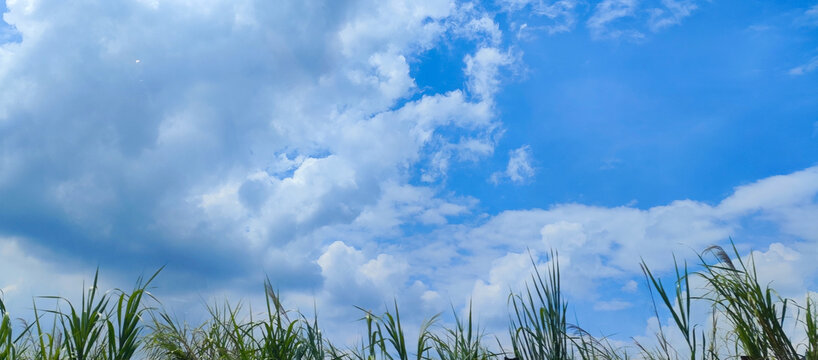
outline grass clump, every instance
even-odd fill
[[[480,360],[491,359],[497,356],[483,343],[484,335],[473,320],[472,308],[470,303],[465,322],[452,308],[455,324],[454,328],[444,328],[441,335],[433,335],[434,342],[434,346],[440,360]]]
[[[751,263],[749,268],[740,257],[736,257],[738,267],[721,247],[710,247],[706,252],[711,252],[720,260],[720,264],[708,265],[700,274],[708,283],[708,298],[716,309],[722,313],[732,326],[737,344],[750,359],[767,359],[773,357],[777,359],[798,359],[799,357],[792,342],[783,327],[791,300],[779,297],[769,286],[763,286],[759,283],[755,267]]]
[[[742,259],[733,244],[733,258],[720,246],[711,246],[699,255],[702,270],[694,273],[689,272],[686,264],[682,267],[676,264],[676,278],[673,291],[668,291],[660,280],[655,277],[643,262],[642,267],[651,288],[651,297],[654,289],[666,310],[670,313],[676,328],[685,340],[690,359],[716,360],[727,358],[740,358],[746,360],[778,359],[783,360],[803,360],[816,358],[815,350],[818,345],[818,334],[813,301],[808,295],[804,306],[798,306],[792,299],[784,298],[768,285],[760,284],[752,255],[746,260]],[[661,327],[657,336],[659,348],[651,350],[639,346],[645,357],[653,359],[679,359],[681,355],[671,346]],[[705,302],[711,309],[710,331],[700,331],[701,325],[691,323],[691,302]],[[785,322],[789,320],[802,324],[807,336],[805,350],[799,353],[797,343],[785,329]],[[704,280],[703,293],[692,297],[690,282],[692,275]],[[727,321],[727,326],[718,326],[718,320]],[[707,261],[708,255],[715,260]],[[797,313],[793,317],[793,307]]]
[[[15,360],[20,358],[20,353],[25,350],[18,345],[22,334],[16,337],[15,338],[11,318],[9,314],[6,310],[6,308],[1,296],[0,297],[0,360]]]
[[[241,303],[208,306],[209,317],[195,327],[172,317],[146,289],[162,269],[145,280],[140,277],[131,291],[113,290],[103,293],[98,288],[99,271],[76,305],[61,297],[41,297],[58,301],[56,308],[43,311],[33,302],[33,322],[16,326],[0,295],[0,360],[117,360],[140,359],[207,360],[215,359],[264,360],[474,360],[503,359],[548,360],[627,360],[631,358],[666,360],[818,360],[818,302],[808,296],[802,305],[780,296],[768,285],[761,285],[752,257],[743,260],[733,245],[733,257],[720,247],[713,246],[700,253],[697,271],[691,271],[686,263],[679,264],[674,257],[674,278],[666,284],[641,262],[656,319],[669,318],[675,337],[661,324],[650,344],[635,343],[633,347],[617,346],[607,339],[593,336],[578,325],[568,322],[568,304],[562,292],[558,253],[552,252],[544,272],[536,265],[523,291],[509,294],[509,349],[494,349],[485,342],[485,334],[475,322],[471,307],[462,317],[453,309],[453,325],[443,326],[438,313],[422,323],[417,334],[406,334],[397,302],[381,314],[360,308],[365,331],[358,346],[350,348],[340,348],[324,337],[316,316],[309,319],[297,311],[285,311],[270,281],[264,282],[265,308],[261,314],[245,311]],[[698,323],[695,309],[709,308],[709,323]],[[788,324],[799,327],[807,340],[799,342],[794,340]],[[675,345],[670,338],[681,338]],[[51,315],[49,327],[45,315]]]
[[[510,295],[510,301],[513,308],[510,327],[510,336],[514,355],[519,358],[535,360],[570,360],[570,337],[568,333],[568,325],[566,320],[567,304],[562,295],[560,285],[560,277],[558,257],[552,251],[551,258],[551,264],[545,277],[541,275],[534,262],[534,271],[524,293]]]

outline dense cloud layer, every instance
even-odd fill
[[[264,264],[305,277],[319,274],[317,269],[282,260],[281,250],[308,257],[323,244],[297,241],[321,226],[352,221],[381,197],[386,183],[406,183],[412,165],[444,177],[446,162],[491,151],[495,128],[491,103],[498,66],[509,64],[508,55],[477,40],[476,55],[465,59],[470,92],[421,93],[410,76],[408,58],[424,51],[480,14],[477,10],[445,1],[414,2],[410,5],[385,2],[300,2],[287,5],[247,2],[136,2],[123,4],[40,2],[12,2],[6,18],[23,33],[24,42],[5,44],[0,75],[2,82],[2,165],[0,193],[5,202],[0,218],[5,233],[24,236],[68,256],[89,256],[96,259],[131,258],[189,259],[188,268],[206,261],[221,276],[232,276]],[[456,139],[435,131],[443,126],[461,129]],[[226,260],[237,257],[250,259],[236,265]],[[269,253],[265,264],[254,254]],[[424,164],[423,155],[436,159]]]

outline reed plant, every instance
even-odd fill
[[[358,348],[353,348],[349,355],[354,359],[367,360],[385,359],[390,360],[417,360],[430,359],[429,354],[435,340],[430,328],[437,320],[440,315],[435,315],[421,323],[417,337],[414,352],[411,352],[406,333],[404,332],[397,301],[395,301],[392,310],[387,309],[382,315],[376,316],[372,311],[357,307],[366,314],[361,320],[365,321],[367,326],[366,341]]]
[[[733,250],[736,262],[734,262],[725,250],[717,245],[709,248],[704,252],[713,254],[719,262],[715,264],[706,263],[703,257],[704,270],[698,274],[706,280],[708,291],[704,299],[711,302],[715,310],[723,314],[731,326],[739,349],[745,351],[743,355],[751,359],[800,359],[793,342],[785,330],[784,325],[792,300],[780,297],[769,285],[762,286],[759,282],[752,254],[747,263],[743,260],[733,244]]]
[[[25,334],[24,333],[14,337],[14,330],[10,314],[7,312],[5,304],[2,298],[2,292],[0,292],[0,360],[15,360],[21,358],[20,353],[25,352],[19,345],[21,336]]]
[[[641,265],[656,319],[669,319],[670,330],[661,323],[651,344],[635,342],[632,348],[618,346],[604,337],[597,337],[567,320],[568,304],[562,291],[559,260],[555,250],[542,270],[532,256],[533,270],[523,291],[509,294],[509,349],[493,348],[484,341],[486,336],[475,320],[471,305],[461,318],[453,307],[450,326],[445,326],[438,313],[421,323],[417,334],[407,335],[397,300],[380,314],[360,308],[365,332],[359,344],[351,348],[338,347],[325,338],[316,315],[308,318],[297,311],[286,311],[269,280],[264,282],[265,308],[259,315],[239,302],[207,305],[208,317],[201,325],[193,326],[172,316],[147,289],[162,269],[146,279],[139,278],[131,291],[115,289],[107,292],[99,290],[99,270],[95,273],[91,286],[83,289],[82,297],[76,304],[58,296],[38,297],[33,303],[33,320],[29,323],[13,321],[0,292],[0,360],[127,360],[132,359],[219,360],[483,360],[503,358],[525,360],[626,360],[633,358],[664,360],[818,360],[818,302],[808,294],[803,305],[780,296],[770,286],[761,284],[752,256],[743,259],[733,245],[732,254],[715,245],[701,253],[696,267],[674,260],[674,272],[670,280],[659,278],[643,261]],[[806,339],[799,344],[793,339],[789,325],[799,326]],[[40,302],[44,299],[57,300],[55,309],[42,310]],[[701,315],[701,308],[710,309],[708,318]],[[673,337],[682,341],[673,344]]]
[[[692,311],[691,302],[695,299],[691,296],[690,275],[687,263],[680,267],[674,255],[675,280],[672,292],[666,289],[661,279],[657,279],[643,260],[641,264],[641,268],[648,282],[648,288],[652,301],[657,322],[660,318],[659,311],[655,301],[654,292],[656,292],[665,308],[670,314],[676,327],[684,338],[690,360],[703,359],[709,359],[703,354],[715,355],[712,351],[708,352],[706,335],[701,331],[697,331],[696,325],[692,323],[691,318]],[[670,343],[660,323],[659,329],[655,335],[658,344],[656,348],[651,350],[636,342],[644,357],[651,359],[680,359],[679,353]]]
[[[34,354],[34,358],[38,360],[57,360],[61,359],[63,351],[62,342],[62,334],[58,330],[58,317],[53,317],[53,320],[50,332],[44,331],[41,322],[41,317],[36,305],[36,301],[32,301],[34,316],[34,323],[36,332],[35,336],[29,338],[34,345],[35,350]]]
[[[661,280],[656,278],[643,261],[642,268],[648,282],[651,296],[656,292],[665,310],[669,313],[675,327],[685,340],[686,350],[690,360],[719,360],[725,356],[750,360],[797,360],[816,359],[816,348],[818,344],[818,332],[814,301],[807,295],[805,306],[798,306],[793,300],[782,297],[771,287],[760,283],[752,254],[746,260],[741,257],[735,245],[731,242],[733,257],[720,246],[711,246],[699,255],[700,271],[690,272],[686,263],[681,267],[674,261],[676,271],[673,290],[667,290]],[[668,340],[661,325],[656,335],[658,345],[652,350],[637,343],[644,358],[655,359],[680,359],[679,353]],[[711,308],[710,331],[701,331],[702,325],[691,322],[692,302],[703,302]],[[788,320],[802,325],[806,335],[806,344],[797,344],[784,326]],[[691,276],[698,276],[704,284],[700,295],[691,295],[690,280]],[[724,328],[717,325],[718,319],[728,322]],[[661,318],[654,302],[656,318]],[[799,310],[793,315],[793,307]],[[803,352],[798,351],[799,346],[803,348]]]
[[[512,309],[510,328],[510,337],[514,357],[531,360],[570,360],[570,337],[568,331],[568,324],[566,320],[567,304],[561,292],[559,262],[556,252],[552,252],[550,264],[545,275],[541,274],[533,259],[534,269],[530,283],[526,284],[525,292],[517,294],[513,293],[509,296]]]
[[[453,328],[443,328],[442,334],[431,335],[434,341],[434,347],[440,360],[483,360],[492,359],[496,356],[483,342],[485,335],[474,322],[471,303],[470,303],[465,321],[458,316],[456,310],[452,309],[455,324]]]
[[[806,298],[805,315],[803,322],[806,332],[806,338],[807,342],[805,349],[804,360],[818,360],[818,314],[815,313],[816,302],[808,294]]]
[[[139,350],[143,340],[142,333],[144,326],[142,322],[142,315],[151,309],[143,305],[145,296],[151,297],[146,288],[162,269],[145,281],[140,277],[131,293],[116,289],[111,292],[100,293],[98,288],[99,270],[95,274],[92,285],[82,293],[81,300],[77,306],[65,298],[56,296],[44,296],[37,299],[50,299],[57,300],[57,309],[42,311],[38,308],[36,298],[33,304],[34,320],[29,324],[24,323],[18,335],[13,334],[14,328],[4,303],[0,297],[0,360],[32,359],[41,360],[58,360],[62,359],[79,360],[101,359],[122,360],[132,359]],[[52,315],[52,326],[49,330],[43,326],[42,320],[45,315]],[[59,308],[63,302],[68,309],[64,312]]]

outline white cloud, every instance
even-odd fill
[[[404,318],[408,318],[407,326],[411,328],[425,314],[442,311],[447,304],[436,291],[430,289],[422,281],[410,279],[410,267],[406,260],[400,257],[385,253],[369,256],[363,251],[348,245],[341,241],[336,241],[329,245],[317,260],[324,280],[320,291],[305,297],[290,293],[286,298],[295,302],[299,309],[317,307],[321,313],[322,329],[334,339],[340,339],[348,344],[357,341],[357,333],[349,331],[349,323],[354,317],[351,313],[353,305],[376,312],[384,310],[383,305],[399,300],[399,308]]]
[[[54,301],[35,298],[39,296],[62,296],[75,303],[82,296],[83,286],[89,286],[93,280],[94,269],[90,267],[65,264],[55,260],[54,253],[49,256],[40,256],[34,255],[35,250],[39,250],[40,255],[44,253],[41,249],[26,247],[24,239],[18,238],[0,237],[0,288],[2,297],[13,318],[31,319],[32,301],[37,301],[39,309],[53,310]],[[100,276],[99,289],[107,290],[112,282],[111,277],[103,272]]]
[[[250,0],[193,2],[176,0],[70,4],[53,0],[9,2],[4,19],[18,29],[23,42],[0,44],[0,199],[0,219],[25,217],[28,223],[47,223],[51,233],[34,232],[17,221],[1,231],[26,234],[18,242],[59,252],[67,261],[99,261],[107,271],[123,273],[157,263],[174,262],[162,276],[184,284],[171,296],[188,299],[191,291],[222,289],[233,280],[265,272],[293,299],[315,290],[323,304],[348,316],[351,303],[339,296],[338,282],[349,280],[373,291],[360,293],[361,304],[380,303],[380,295],[409,296],[445,307],[448,300],[416,278],[400,250],[372,240],[400,238],[404,226],[439,227],[472,212],[477,200],[443,192],[435,185],[409,185],[412,176],[427,173],[430,184],[445,178],[449,167],[460,162],[473,162],[492,154],[501,127],[493,108],[502,70],[516,60],[503,44],[503,34],[491,14],[469,4],[447,0],[399,1],[267,2]],[[454,39],[469,41],[477,49],[463,58],[464,83],[459,88],[437,93],[418,89],[410,70],[420,64],[419,54]],[[26,288],[5,276],[2,286],[17,305],[30,295]],[[351,279],[335,279],[332,271],[350,270]],[[32,274],[28,282],[49,276],[45,272]],[[1,253],[0,258],[23,251]]]
[[[624,292],[632,293],[636,291],[638,288],[638,283],[633,280],[629,280],[622,286],[621,290]]]
[[[793,205],[808,204],[812,202],[810,196],[815,194],[818,189],[818,168],[811,167],[806,169],[785,175],[778,175],[759,180],[749,184],[736,187],[733,194],[719,204],[720,209],[730,214],[746,211],[753,211]]]
[[[532,156],[530,146],[526,145],[509,152],[509,160],[505,171],[493,173],[489,179],[493,183],[497,184],[505,179],[507,179],[515,183],[522,183],[534,176],[535,171],[531,163],[532,161]]]
[[[804,13],[810,16],[814,16],[818,17],[818,4],[815,4],[807,10]]]
[[[554,21],[554,23],[547,26],[546,29],[549,34],[553,34],[567,32],[573,30],[576,22],[576,13],[577,1],[567,0],[560,0],[549,4],[543,4],[535,9],[536,13],[540,14]]]
[[[603,0],[589,3],[573,0],[503,0],[498,2],[503,10],[509,14],[513,20],[510,27],[515,31],[518,39],[530,38],[536,31],[544,31],[551,35],[572,31],[579,18],[588,12],[586,7],[592,8],[585,22],[590,34],[593,39],[640,41],[646,38],[646,31],[657,32],[669,27],[679,24],[699,7],[696,0]]]
[[[380,254],[374,259],[365,259],[362,252],[347,245],[340,241],[336,241],[330,245],[317,261],[325,280],[324,287],[328,293],[338,297],[346,294],[354,298],[366,293],[379,294],[387,298],[397,295],[397,290],[402,288],[407,276],[407,264],[403,261],[397,261],[393,256],[386,254]]]
[[[818,68],[818,56],[812,58],[806,63],[802,65],[790,69],[788,73],[791,75],[798,76],[807,74],[813,71]]]
[[[261,246],[334,221],[350,221],[366,205],[376,201],[382,182],[403,182],[408,166],[424,161],[426,146],[445,148],[446,162],[489,155],[494,145],[491,135],[497,127],[491,105],[499,67],[509,64],[509,56],[495,47],[484,48],[465,58],[469,88],[479,99],[471,101],[459,90],[438,94],[429,94],[399,106],[394,105],[416,93],[407,58],[431,47],[454,27],[464,26],[498,44],[499,29],[485,14],[470,10],[468,18],[452,1],[429,1],[406,4],[399,2],[334,2],[332,6],[312,6],[308,1],[278,4],[210,1],[206,5],[172,1],[128,4],[128,10],[104,4],[69,5],[58,2],[10,2],[6,20],[18,26],[25,39],[21,44],[5,44],[0,77],[4,83],[0,110],[10,130],[4,133],[0,192],[32,195],[82,226],[97,228],[97,223],[117,224],[111,216],[123,206],[162,235],[194,237],[205,228]],[[462,127],[464,131],[454,140],[435,133],[442,126]],[[26,179],[37,165],[44,167],[35,186]],[[428,162],[429,171],[445,175],[446,166]],[[128,193],[147,201],[132,204],[122,203]],[[132,230],[114,226],[109,236],[119,236]],[[30,132],[40,134],[31,142],[22,141]],[[181,223],[166,220],[185,214]],[[52,194],[56,201],[35,194]]]
[[[497,23],[487,15],[484,15],[478,18],[473,18],[464,24],[464,26],[456,29],[456,33],[465,37],[480,41],[490,46],[498,46],[501,44],[503,35]]]
[[[535,3],[538,1],[530,0],[502,0],[498,2],[508,11],[512,11],[519,10],[533,3]]]
[[[508,53],[503,53],[499,49],[491,47],[484,47],[477,50],[474,55],[467,55],[464,61],[466,65],[465,73],[468,77],[469,91],[479,99],[484,100],[491,99],[494,94],[498,91],[499,85],[498,72],[501,67],[509,65],[513,62],[512,56]]]
[[[639,289],[634,278],[641,278],[640,260],[644,260],[654,272],[661,274],[672,269],[671,255],[696,263],[695,251],[701,251],[711,244],[726,244],[731,235],[744,250],[753,245],[766,251],[755,255],[760,270],[780,263],[780,270],[768,271],[769,279],[779,284],[784,291],[802,291],[810,279],[818,279],[818,268],[803,261],[818,254],[818,246],[814,246],[817,186],[815,175],[818,168],[811,168],[791,174],[771,177],[737,188],[734,193],[715,205],[686,200],[646,209],[626,207],[599,207],[576,204],[560,204],[545,210],[537,209],[506,211],[491,217],[477,227],[454,226],[437,234],[428,249],[419,251],[409,263],[416,268],[434,267],[436,273],[449,273],[450,278],[436,281],[428,285],[444,294],[467,291],[475,296],[475,303],[485,312],[480,315],[498,325],[506,315],[505,308],[497,305],[505,302],[509,289],[517,289],[531,264],[526,251],[531,250],[540,265],[550,249],[558,250],[563,279],[563,290],[572,298],[595,302],[600,309],[613,309],[630,301],[625,298]],[[772,233],[794,239],[787,243],[768,245],[769,237],[754,234],[757,230],[743,229],[747,223],[772,224]],[[599,283],[622,283],[620,303],[606,303],[609,299],[600,299]],[[446,271],[440,269],[449,257],[458,258],[458,264],[451,263]],[[464,258],[456,255],[464,252],[472,255]],[[606,292],[604,296],[616,296],[616,293]],[[475,275],[482,276],[478,281],[472,280]]]
[[[576,22],[578,1],[574,0],[559,0],[553,1],[531,0],[504,0],[499,2],[504,10],[511,13],[517,12],[526,9],[529,14],[547,18],[550,22],[542,27],[550,35],[566,32],[573,30]],[[530,30],[529,24],[523,24],[519,29],[518,36],[519,38],[523,29]]]
[[[603,0],[595,6],[593,15],[587,20],[586,24],[591,33],[591,36],[596,39],[611,39],[626,38],[636,40],[644,38],[644,34],[636,30],[629,29],[629,30],[618,29],[610,25],[618,20],[635,16],[638,4],[638,0]]]
[[[601,311],[617,311],[626,309],[631,307],[634,305],[631,303],[626,301],[616,300],[610,300],[606,301],[599,301],[594,304],[594,310]]]
[[[804,13],[795,20],[795,24],[803,26],[811,27],[818,26],[818,3],[810,7],[804,11]]]
[[[648,25],[652,32],[657,32],[671,26],[680,24],[683,19],[691,15],[692,12],[698,8],[694,1],[690,0],[662,0],[663,8],[659,8],[649,9],[650,17],[648,21]]]

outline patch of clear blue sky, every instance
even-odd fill
[[[498,98],[498,111],[506,129],[490,161],[454,165],[444,186],[462,195],[470,195],[480,199],[482,210],[494,213],[507,209],[541,207],[567,202],[612,206],[634,203],[641,208],[665,204],[682,198],[716,203],[732,192],[733,187],[773,175],[793,172],[815,164],[818,159],[818,71],[795,77],[788,72],[818,55],[818,27],[805,25],[798,19],[811,4],[805,2],[719,1],[701,3],[699,8],[681,24],[653,33],[646,31],[646,40],[637,43],[621,40],[592,40],[581,17],[573,32],[551,35],[536,32],[536,38],[514,45],[523,52],[524,76],[505,84]],[[426,54],[412,71],[420,88],[449,89],[462,84],[462,57],[473,50],[454,43]],[[536,176],[524,185],[502,184],[498,186],[486,181],[493,171],[504,170],[509,151],[529,143],[535,159]]]
[[[19,33],[16,28],[12,26],[5,22],[3,18],[0,16],[0,43],[15,42],[20,42],[21,38]],[[5,14],[8,11],[5,0],[0,3],[0,15]]]

